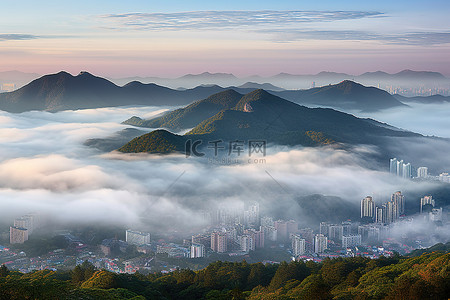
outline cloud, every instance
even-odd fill
[[[390,236],[399,241],[405,240],[405,237],[411,240],[419,241],[424,246],[431,246],[441,242],[446,242],[450,240],[450,228],[449,224],[444,224],[444,226],[440,226],[428,220],[426,215],[416,214],[401,222],[398,222],[393,225],[390,231]]]
[[[82,165],[78,162],[60,155],[49,155],[47,156],[37,156],[29,158],[22,157],[9,160],[0,163],[0,187],[16,189],[20,190],[25,189],[43,189],[56,192],[66,192],[104,188],[114,189],[127,188],[127,184],[119,174],[114,175],[105,173],[100,167],[93,165]],[[137,188],[129,186],[130,189]]]
[[[77,38],[80,36],[70,35],[43,35],[23,34],[0,34],[0,42],[3,41],[16,41],[25,40],[46,39],[58,39],[73,38]]]
[[[322,29],[311,29],[311,24],[344,20],[356,20],[366,18],[374,18],[387,17],[385,13],[374,11],[194,11],[192,12],[166,13],[134,13],[101,15],[96,17],[102,22],[106,22],[105,28],[120,30],[165,31],[196,30],[242,30],[270,36],[271,40],[279,42],[288,42],[304,40],[346,40],[379,41],[387,44],[410,45],[436,45],[450,43],[450,32],[446,31],[398,32],[393,31],[385,33],[375,31]]]
[[[94,110],[67,111],[58,113],[30,112],[19,114],[0,113],[0,119],[7,121],[0,124],[2,146],[0,150],[0,219],[11,219],[31,211],[39,211],[61,222],[98,222],[126,224],[144,224],[149,231],[163,231],[169,229],[188,230],[203,223],[199,210],[213,210],[219,203],[240,203],[258,201],[264,214],[287,218],[303,218],[307,213],[297,203],[299,197],[317,193],[338,196],[350,205],[357,206],[363,196],[376,193],[380,199],[387,199],[392,192],[399,190],[426,193],[434,188],[434,183],[416,183],[389,175],[384,169],[378,169],[365,159],[366,154],[376,153],[378,148],[359,145],[350,152],[331,148],[292,148],[284,147],[270,148],[263,164],[249,163],[245,156],[238,165],[221,165],[209,163],[207,158],[187,158],[182,155],[159,156],[143,154],[124,154],[116,152],[104,154],[83,145],[84,139],[106,137],[126,126],[118,124],[133,115],[150,115],[159,113],[160,107],[121,107]],[[436,152],[433,157],[443,154]]]
[[[112,14],[97,16],[100,20],[108,22],[111,29],[146,30],[153,31],[170,30],[168,31],[183,30],[228,29],[247,28],[257,26],[282,27],[307,23],[328,22],[339,20],[346,20],[359,19],[369,17],[379,17],[384,15],[383,13],[371,11],[271,11],[201,11],[170,13],[140,13]]]
[[[445,44],[450,43],[450,32],[425,32],[397,33],[385,34],[373,32],[350,30],[302,30],[287,28],[281,29],[258,30],[254,32],[262,34],[267,34],[271,35],[271,39],[278,42],[289,42],[303,40],[339,40],[372,41],[379,41],[387,44],[410,45],[424,45],[422,46]]]
[[[402,34],[394,35],[387,35],[379,40],[384,40],[389,43],[395,44],[414,45],[424,45],[422,46],[432,45],[445,44],[450,43],[450,32],[415,32],[411,33]]]
[[[28,34],[0,34],[0,41],[13,40],[31,40],[35,39],[40,38],[39,36]]]

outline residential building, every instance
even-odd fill
[[[372,218],[374,217],[374,213],[375,205],[372,197],[370,196],[368,196],[361,200],[361,218],[367,217]]]
[[[211,248],[214,252],[223,253],[227,251],[227,236],[226,232],[213,232],[211,235]]]
[[[328,241],[327,237],[322,234],[316,234],[314,238],[314,252],[317,253],[321,253],[325,251],[327,249],[328,245]]]
[[[428,176],[428,168],[426,167],[419,167],[417,170],[417,177],[420,178],[427,178]]]
[[[292,252],[294,256],[302,255],[306,253],[306,240],[303,238],[298,234],[294,234],[291,238],[291,244]]]
[[[361,245],[361,240],[362,238],[360,234],[356,235],[351,235],[343,236],[342,239],[342,246],[343,248],[347,248]]]
[[[20,227],[12,226],[14,227],[10,227],[10,244],[22,244],[26,241],[28,240],[28,229]]]
[[[428,210],[431,210],[435,205],[435,200],[431,197],[433,196],[423,196],[425,197],[421,198],[420,207],[420,213],[423,213],[426,206],[431,206],[431,209]]]
[[[126,242],[130,244],[139,245],[146,244],[150,243],[150,233],[147,233],[138,231],[134,231],[130,229],[126,230]]]
[[[190,258],[201,258],[205,256],[205,247],[203,244],[193,243],[190,247]]]

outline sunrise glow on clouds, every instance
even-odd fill
[[[21,5],[12,3],[0,9],[0,54],[1,60],[0,71],[15,69],[43,74],[62,70],[77,73],[81,70],[88,70],[99,75],[118,77],[135,75],[146,76],[176,76],[188,73],[213,72],[226,72],[238,75],[271,75],[282,72],[299,74],[316,73],[324,70],[357,74],[367,71],[383,70],[390,72],[396,72],[406,68],[437,71],[449,75],[450,22],[444,12],[449,5],[444,1],[430,1],[426,5],[417,1],[397,1],[395,5],[385,0],[372,4],[349,1],[309,3],[305,1],[281,1],[274,3],[267,1],[230,1],[220,4],[201,1],[167,1],[163,3],[152,1],[130,1],[123,3],[116,1],[82,1],[70,4],[50,1],[41,1],[39,7],[31,1],[21,1]]]

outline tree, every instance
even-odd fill
[[[117,288],[118,286],[118,280],[117,276],[113,273],[103,270],[101,271],[96,271],[91,278],[87,279],[81,286],[83,288],[95,288],[106,289]]]
[[[4,277],[8,276],[9,272],[8,268],[3,264],[2,265],[0,268],[0,277]]]
[[[288,295],[292,296],[296,299],[314,299],[319,300],[324,299],[331,299],[332,297],[330,293],[330,289],[328,285],[324,281],[320,274],[313,274],[308,277],[296,288],[292,290],[292,293],[288,293]]]
[[[81,265],[77,265],[73,270],[71,275],[72,279],[72,282],[77,285],[90,278],[96,271],[96,270],[95,266],[91,263],[87,261],[84,261]]]
[[[310,275],[310,271],[303,262],[292,262],[288,264],[286,262],[282,262],[278,268],[275,274],[270,283],[269,288],[271,290],[275,290],[281,287],[283,287],[286,282],[292,279],[295,279],[301,282],[304,279]]]

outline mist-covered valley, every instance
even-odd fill
[[[0,112],[0,136],[2,143],[0,154],[0,216],[3,224],[11,223],[13,219],[31,211],[37,211],[55,224],[111,224],[144,229],[149,232],[188,231],[203,226],[205,221],[201,216],[203,211],[214,211],[220,203],[234,204],[259,202],[262,215],[286,219],[297,219],[301,226],[316,228],[320,222],[334,219],[337,207],[341,218],[357,220],[359,216],[359,205],[362,198],[370,194],[378,204],[387,201],[392,193],[399,190],[405,193],[407,210],[410,214],[418,213],[420,197],[447,188],[443,183],[428,181],[415,181],[394,177],[388,173],[388,163],[370,159],[378,150],[376,146],[358,145],[345,150],[332,147],[302,147],[270,146],[263,161],[249,161],[246,156],[237,163],[223,163],[200,157],[187,157],[182,154],[161,155],[120,153],[116,151],[104,152],[83,144],[91,138],[107,138],[130,126],[119,124],[135,114],[149,119],[171,108],[167,107],[116,107],[51,113],[34,111],[17,114]],[[388,111],[360,116],[373,118],[399,127],[427,135],[449,136],[450,121],[445,114],[450,104],[435,105],[413,105],[394,112]],[[445,140],[425,140],[426,144],[404,138],[390,138],[389,143],[401,159],[405,159],[415,167],[427,166],[434,175],[450,170],[450,143]],[[437,205],[446,205],[450,200],[445,198],[436,199]],[[324,195],[319,200],[309,195]]]

